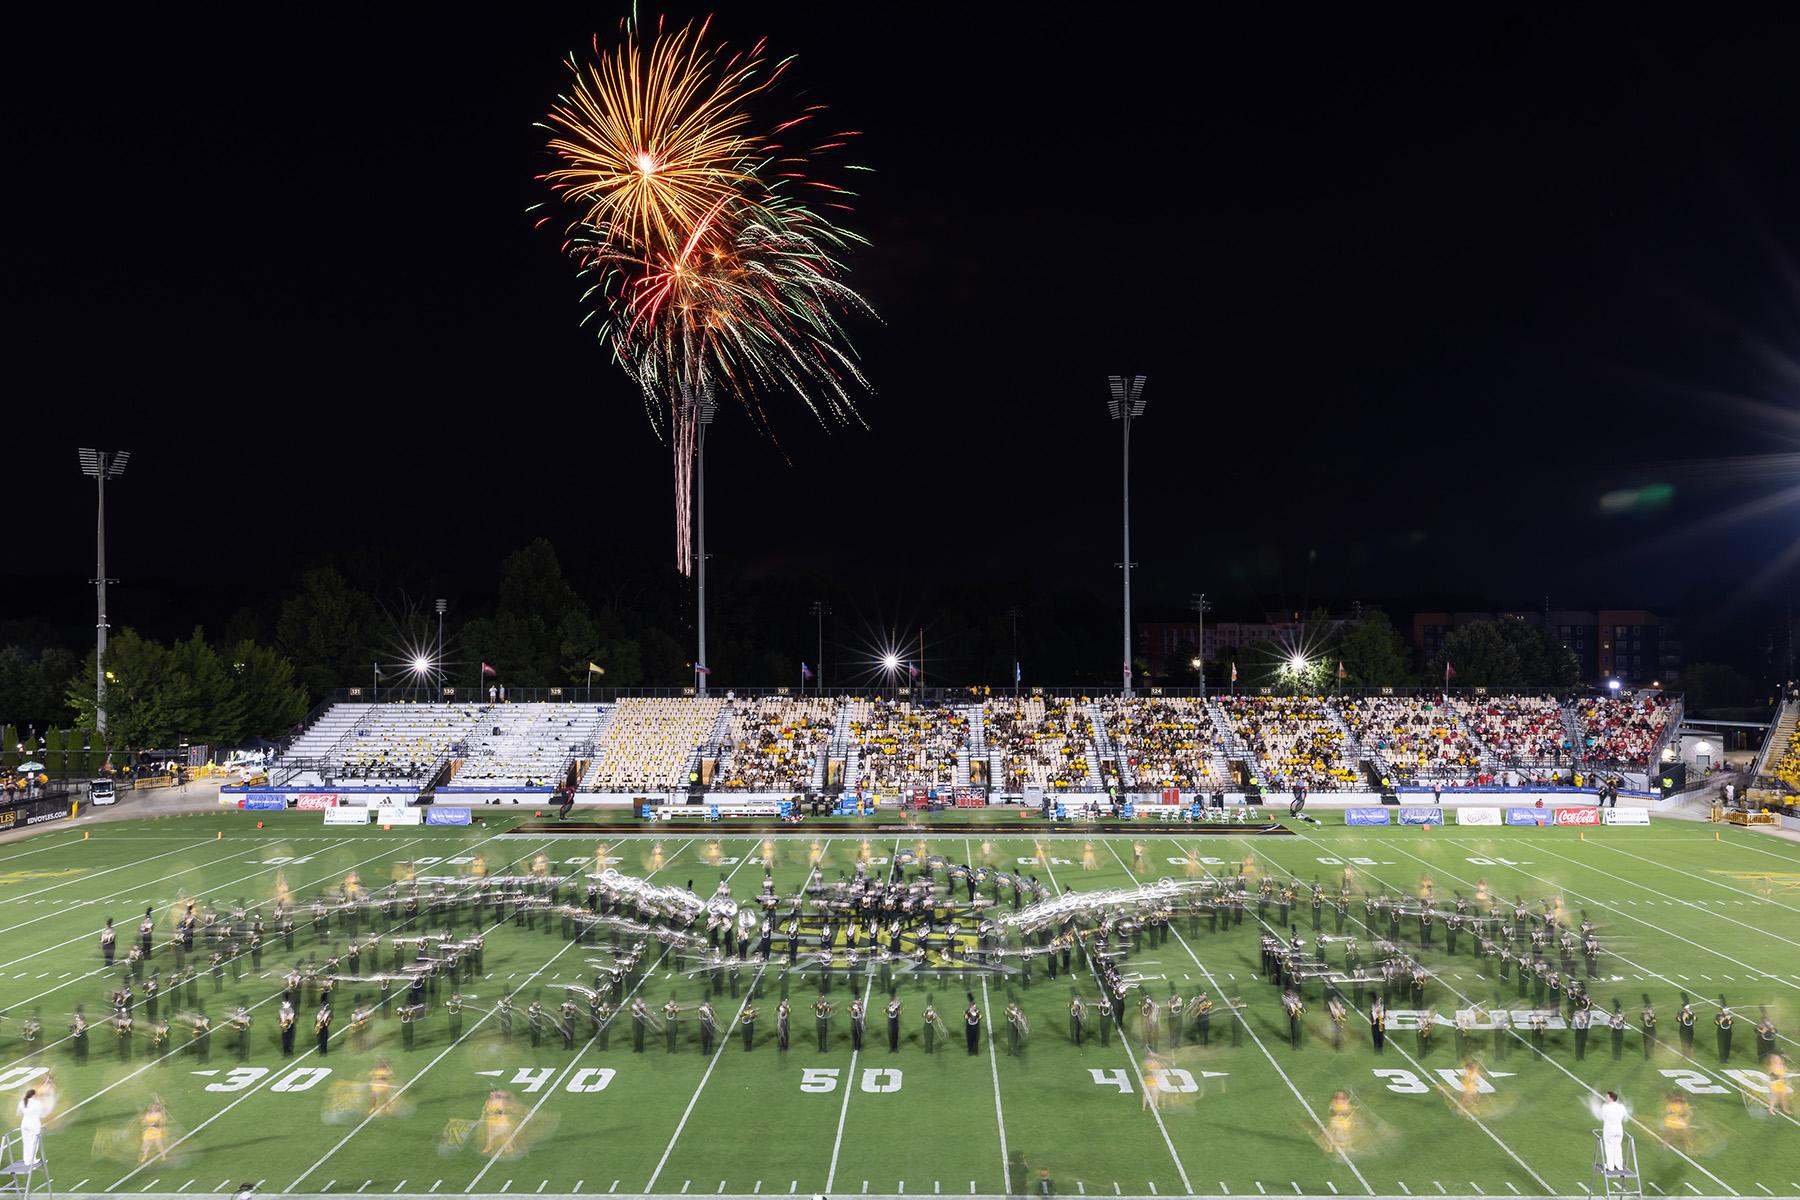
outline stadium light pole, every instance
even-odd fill
[[[1196,613],[1197,625],[1196,662],[1198,673],[1199,697],[1204,700],[1206,695],[1204,643],[1204,615],[1211,607],[1204,593],[1194,593],[1191,598],[1191,608]]]
[[[96,479],[97,493],[96,576],[90,582],[96,586],[97,611],[96,634],[96,697],[95,726],[96,734],[104,735],[106,728],[106,672],[104,662],[107,640],[107,583],[116,581],[107,578],[105,555],[105,482],[122,476],[130,458],[130,451],[107,451],[91,448],[79,448],[79,459],[83,475]]]
[[[1130,577],[1131,568],[1129,502],[1130,493],[1129,452],[1129,435],[1132,420],[1143,415],[1145,404],[1143,399],[1144,375],[1120,376],[1109,376],[1110,399],[1107,405],[1111,418],[1122,422],[1123,482],[1122,496],[1123,534],[1123,550],[1121,566],[1123,573],[1123,629],[1122,696],[1132,696],[1132,643]]]
[[[711,382],[705,384],[696,402],[696,477],[697,493],[696,514],[697,536],[697,649],[695,677],[697,694],[707,694],[708,671],[698,669],[707,665],[706,626],[706,569],[705,518],[705,443],[707,430],[716,417],[717,403]]]
[[[1015,698],[1019,695],[1020,679],[1022,673],[1018,653],[1018,621],[1023,611],[1015,605],[1008,608],[1007,614],[1011,621],[1012,635],[1012,652],[1014,671],[1014,683],[1013,690]]]
[[[447,599],[438,597],[435,601],[435,609],[437,617],[437,644],[435,656],[437,664],[441,667],[443,660],[444,639],[443,634],[444,619],[447,609]],[[447,673],[444,678],[448,678]]]
[[[814,600],[810,606],[810,612],[815,616],[817,631],[817,659],[815,663],[815,693],[819,693],[823,685],[823,619],[832,612],[830,605],[822,600]]]

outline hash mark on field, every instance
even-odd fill
[[[1447,1194],[1446,1190],[1440,1181],[1433,1180],[1433,1184],[1441,1194]]]
[[[620,1180],[615,1179],[609,1189],[609,1194],[616,1193]]]
[[[1148,1185],[1150,1193],[1153,1195],[1157,1194],[1156,1188],[1153,1182],[1150,1182]]]
[[[365,1180],[363,1184],[356,1190],[358,1194],[362,1193],[372,1182],[372,1180]]]
[[[545,1189],[547,1185],[547,1179],[540,1181],[540,1185],[536,1190],[537,1193],[541,1194]]]
[[[73,1190],[79,1192],[82,1186],[90,1181],[85,1177],[83,1180],[76,1184]]]
[[[1507,1188],[1515,1195],[1519,1194],[1518,1188],[1511,1182],[1507,1180]]]
[[[1297,1182],[1298,1181],[1290,1181],[1292,1187],[1296,1195],[1301,1195],[1301,1189]]]
[[[722,1180],[717,1190],[716,1194],[723,1194],[726,1185],[726,1181]]]
[[[146,1192],[148,1191],[157,1184],[160,1183],[160,1179],[153,1180],[140,1190],[142,1192]]]
[[[184,1191],[194,1183],[194,1178],[187,1181],[177,1189],[178,1193]]]
[[[437,1192],[443,1181],[440,1179],[435,1181],[429,1190],[432,1193]]]
[[[1333,1195],[1337,1195],[1338,1191],[1334,1183],[1327,1181],[1327,1185]]]
[[[1757,1182],[1756,1185],[1767,1194],[1771,1196],[1776,1195],[1768,1187],[1760,1182]]]
[[[691,1181],[685,1179],[681,1192],[685,1195],[689,1190]]]
[[[1688,1187],[1696,1195],[1701,1195],[1700,1190],[1690,1182],[1684,1182],[1684,1185]]]
[[[933,1190],[934,1194],[941,1194],[941,1182],[934,1180]]]
[[[1259,1194],[1266,1195],[1266,1189],[1259,1179],[1256,1183]]]
[[[578,1179],[571,1192],[578,1194],[586,1180],[583,1179]]]
[[[1659,1194],[1666,1194],[1666,1191],[1658,1184],[1653,1180],[1647,1181],[1650,1186],[1656,1189]]]
[[[393,1193],[397,1194],[402,1191],[407,1181],[408,1180],[403,1179],[393,1188]]]
[[[508,1179],[503,1184],[499,1190],[501,1193],[505,1193],[509,1191],[513,1181],[512,1179]]]
[[[1402,1181],[1397,1181],[1400,1189],[1408,1196],[1412,1195],[1409,1187]]]
[[[1470,1187],[1476,1195],[1485,1195],[1485,1192],[1481,1188],[1478,1183],[1471,1181]]]

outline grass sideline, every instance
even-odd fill
[[[966,834],[952,824],[879,837],[810,821],[781,836],[732,837],[732,827],[647,829],[603,841],[503,833],[529,812],[468,828],[323,828],[316,814],[207,813],[44,833],[0,848],[0,1073],[10,1096],[30,1068],[49,1066],[60,1097],[46,1139],[58,1191],[199,1195],[257,1182],[265,1193],[399,1195],[1002,1195],[1050,1190],[1059,1195],[1582,1196],[1594,1144],[1587,1090],[1616,1086],[1634,1109],[1646,1196],[1800,1196],[1800,1123],[1761,1110],[1753,1059],[1756,1006],[1771,1005],[1788,1051],[1800,1044],[1800,846],[1744,832],[1666,821],[1647,828],[1356,828],[1302,825],[1285,838],[1171,835],[1152,825],[1118,836]],[[766,852],[779,890],[796,890],[816,859],[828,876],[920,841],[952,859],[1034,873],[1057,888],[1083,890],[1250,868],[1332,887],[1347,868],[1359,888],[1415,892],[1428,875],[1441,899],[1478,885],[1531,902],[1556,895],[1597,922],[1605,948],[1596,1006],[1622,1000],[1632,1027],[1618,1062],[1601,1028],[1578,1063],[1565,1033],[1552,1033],[1543,1055],[1518,1042],[1503,1060],[1481,1051],[1490,1092],[1469,1112],[1439,1083],[1458,1063],[1450,1030],[1421,1052],[1414,1034],[1396,1031],[1378,1057],[1360,1020],[1336,1053],[1316,998],[1296,1050],[1274,989],[1262,979],[1253,917],[1232,931],[1187,930],[1129,960],[1156,994],[1241,996],[1248,1009],[1239,1040],[1215,1017],[1211,1046],[1162,1050],[1162,1104],[1147,1109],[1140,1029],[1077,1049],[1067,1038],[1068,981],[1033,981],[901,983],[905,1042],[891,1055],[875,998],[864,1050],[850,1049],[842,979],[828,1049],[819,1053],[809,1012],[814,984],[795,980],[793,1048],[775,1051],[770,996],[747,1053],[736,1030],[706,1057],[689,1023],[673,1056],[654,1038],[641,1056],[619,1028],[604,1051],[592,1044],[506,1040],[480,1015],[505,985],[533,991],[591,978],[580,949],[545,931],[495,930],[459,1042],[434,1013],[406,1052],[393,1019],[377,1025],[373,1048],[280,1057],[272,1012],[285,960],[274,938],[261,970],[199,991],[215,1026],[238,1001],[255,1006],[252,1053],[240,1064],[219,1033],[203,1066],[186,1050],[154,1063],[140,1038],[122,1063],[109,1029],[97,1023],[85,1065],[61,1039],[77,1002],[96,1023],[109,1011],[110,977],[101,975],[96,932],[109,914],[127,931],[147,904],[162,910],[181,896],[269,901],[280,879],[298,898],[353,871],[378,886],[403,859],[440,872],[479,852],[493,869],[541,852],[566,871],[589,869],[598,849],[621,870],[710,892],[722,878],[741,901],[758,891]],[[1424,960],[1439,976],[1432,1000],[1441,1012],[1513,993],[1482,973],[1465,943],[1451,959],[1439,936]],[[479,1135],[447,1147],[444,1132],[475,1120],[496,1083],[513,1093],[527,1119],[507,1152],[483,1155]],[[1657,1145],[1663,1095],[1693,1087],[1694,1144],[1683,1153]],[[172,1160],[137,1168],[138,1116],[154,1097],[169,1110]],[[1356,1152],[1329,1153],[1319,1127],[1340,1087],[1359,1105]],[[364,1081],[380,1057],[392,1062],[403,1115],[368,1116]],[[971,989],[1000,1037],[968,1056],[954,1027]],[[951,1044],[925,1055],[917,1016],[929,991],[953,1027]],[[1731,1063],[1719,1064],[1710,1019],[1721,992],[1740,1013]],[[645,981],[645,999],[697,1002],[703,983],[658,971]],[[1673,1042],[1679,992],[1694,996],[1702,1024],[1690,1059]],[[1034,1030],[1021,1055],[1009,1055],[1000,1011],[1014,996]],[[1648,993],[1668,1042],[1641,1056],[1636,1015]],[[19,1026],[41,1009],[46,1046],[28,1052]],[[727,994],[714,1002],[725,1020],[743,1003]],[[1294,920],[1309,940],[1312,915],[1303,903]],[[303,922],[297,953],[314,950]]]

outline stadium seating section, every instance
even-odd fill
[[[1268,790],[1364,790],[1372,785],[1533,784],[1567,768],[1644,769],[1660,751],[1679,707],[1660,694],[1580,699],[1567,704],[1542,696],[1409,696],[980,697],[924,703],[890,697],[744,696],[632,697],[607,703],[341,704],[326,708],[274,765],[270,782],[281,787],[443,787],[503,791],[565,787],[611,795],[695,790],[785,794],[831,790],[868,794],[989,787],[1000,793],[1213,790],[1255,783]],[[1800,742],[1770,760],[1769,774],[1800,788]]]

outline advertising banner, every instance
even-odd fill
[[[1458,825],[1469,825],[1496,826],[1502,824],[1501,810],[1496,807],[1459,807],[1456,811]]]
[[[1374,808],[1346,808],[1345,813],[1345,824],[1351,826],[1387,826],[1391,823],[1390,811],[1384,807]]]
[[[1649,809],[1632,807],[1630,808],[1610,808],[1603,811],[1603,822],[1608,825],[1647,826],[1651,824]]]
[[[341,825],[367,825],[371,810],[360,806],[344,807],[331,806],[323,809],[323,821],[326,826]]]
[[[381,806],[376,809],[377,823],[385,825],[418,825],[423,823],[424,809],[410,806]]]
[[[315,811],[338,807],[338,798],[336,793],[304,793],[297,796],[295,806],[298,810],[309,811]]]
[[[1506,811],[1506,824],[1510,826],[1549,825],[1553,818],[1553,810],[1547,809],[1510,807]]]
[[[1584,807],[1582,808],[1558,808],[1554,810],[1554,824],[1560,826],[1597,826],[1601,824],[1601,810],[1596,807]]]
[[[467,808],[443,808],[434,805],[425,810],[425,823],[429,825],[450,826],[466,826],[471,824],[471,810]]]
[[[285,811],[288,805],[284,796],[246,796],[241,803],[244,810],[261,811]]]
[[[1441,825],[1445,823],[1444,810],[1435,806],[1406,806],[1399,809],[1399,823],[1403,825]]]

